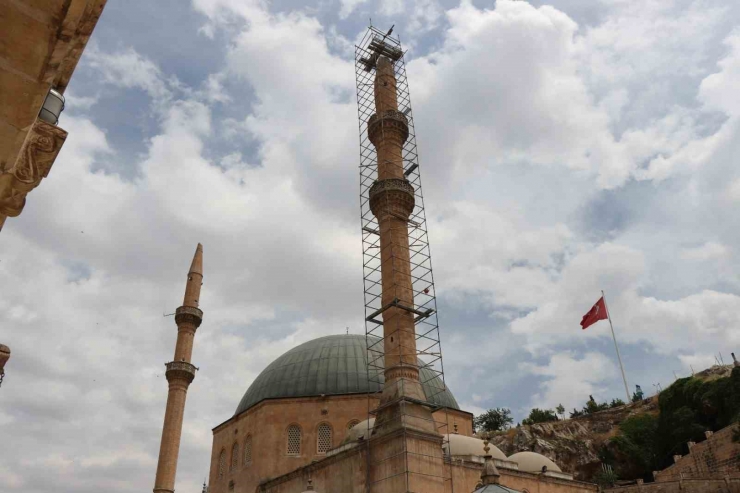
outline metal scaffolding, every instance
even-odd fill
[[[399,38],[391,36],[393,27],[386,33],[370,26],[355,51],[356,84],[358,107],[360,151],[360,191],[366,338],[367,342],[368,379],[383,389],[385,349],[391,347],[398,351],[402,366],[416,366],[425,396],[423,404],[431,410],[437,432],[444,436],[448,434],[450,426],[446,410],[450,403],[445,385],[432,267],[413,118],[404,57]],[[393,175],[396,185],[414,194],[409,217],[391,211],[393,204],[378,205],[378,187],[386,186],[379,179],[379,172]],[[376,108],[376,99],[383,89],[376,90],[376,72],[378,60],[382,57],[391,61],[395,80],[395,98],[391,93],[390,102],[378,101],[380,108]],[[374,491],[373,485],[402,474],[410,475],[415,472],[395,473],[386,477],[371,477],[372,461],[372,439],[368,445],[368,492]],[[406,327],[406,345],[394,346],[386,344],[386,339],[403,341],[402,328],[392,325],[405,316],[413,320],[413,339]],[[369,417],[380,412],[381,392],[369,395],[368,406]],[[380,152],[382,156],[394,155],[396,159],[379,159],[377,145],[379,141],[384,145],[400,146],[400,152],[386,149]],[[383,211],[395,217],[381,224],[371,208],[388,207]],[[454,491],[449,468],[445,466],[441,472],[446,491]],[[384,140],[385,125],[396,124],[391,144]],[[397,403],[402,415],[410,401],[420,405],[416,399],[403,398]],[[408,454],[415,453],[404,448],[405,460],[409,465]],[[399,133],[405,136],[405,125],[408,129],[408,138],[398,138]],[[381,117],[387,121],[377,125]],[[400,378],[399,386],[407,382]],[[381,229],[385,239],[381,243]],[[375,204],[370,203],[375,193]],[[369,130],[373,132],[373,144]]]

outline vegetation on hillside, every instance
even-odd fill
[[[554,421],[558,421],[559,419],[556,414],[555,411],[547,409],[543,410],[538,408],[533,408],[530,412],[529,416],[522,421],[522,425],[530,425],[538,423],[542,423]]]
[[[474,418],[473,424],[474,430],[486,432],[503,431],[509,429],[513,422],[510,409],[506,408],[493,408]],[[528,417],[523,419],[521,425],[529,425],[557,421],[561,419],[565,419],[565,410],[561,403],[555,410],[534,408],[530,410]],[[581,411],[575,410],[569,414],[571,418],[578,417],[604,410],[625,405],[624,401],[620,399],[614,399],[609,403],[605,402],[598,405],[591,395],[589,400]]]
[[[687,441],[702,441],[706,430],[716,431],[740,420],[740,368],[734,368],[729,377],[707,380],[694,377],[679,379],[659,395],[659,415],[639,414],[624,420],[619,426],[619,432],[602,448],[601,457],[604,463],[612,465],[620,478],[629,479],[643,478],[651,481],[652,471],[663,469],[671,464],[673,454],[687,454]]]
[[[584,407],[580,410],[575,409],[570,413],[570,417],[573,418],[584,416],[597,412],[617,407],[624,406],[625,402],[618,398],[613,399],[609,402],[597,403],[591,395],[589,400]]]
[[[505,408],[493,408],[495,409],[490,409],[484,413],[474,418],[473,425],[475,430],[485,432],[503,431],[509,428],[513,422],[510,409]]]
[[[536,447],[539,440],[549,442],[556,456],[565,461],[581,480],[598,482],[603,485],[610,485],[618,478],[626,480],[641,478],[652,481],[652,471],[664,469],[673,462],[672,455],[687,454],[687,441],[702,442],[706,430],[716,431],[738,422],[732,438],[740,442],[740,368],[734,368],[731,373],[713,371],[703,372],[691,377],[678,380],[655,398],[643,401],[642,391],[632,400],[640,403],[627,406],[620,399],[599,403],[591,397],[581,410],[574,409],[570,417],[579,417],[614,408],[622,408],[613,412],[596,415],[579,427],[554,428],[554,434],[535,428],[523,436],[511,429],[506,439],[502,433],[497,446],[506,448],[508,453],[514,453],[525,441],[527,447]],[[504,431],[511,425],[511,411],[497,407],[476,418],[476,429],[488,431]],[[565,411],[561,405],[554,410],[533,408],[521,424],[528,425],[557,420]],[[587,439],[590,444],[585,452],[573,440],[581,444]],[[581,462],[584,453],[591,455],[585,462]]]

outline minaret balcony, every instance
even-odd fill
[[[415,204],[414,187],[405,179],[391,178],[377,181],[369,188],[370,209],[377,218],[385,212],[394,215],[398,215],[402,217],[406,220],[414,210]]]
[[[397,134],[401,142],[405,142],[409,135],[408,119],[402,112],[395,110],[387,110],[379,114],[377,113],[371,116],[368,121],[368,139],[377,147],[381,141],[384,135],[393,133]]]
[[[176,324],[180,325],[182,323],[189,323],[195,325],[196,328],[199,327],[202,322],[203,314],[202,310],[194,307],[186,306],[181,306],[176,309],[175,316],[175,320]]]
[[[184,380],[189,383],[193,381],[196,371],[199,369],[190,363],[183,361],[174,361],[165,364],[166,368],[166,372],[165,374],[168,382],[174,379],[179,380]]]

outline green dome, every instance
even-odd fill
[[[240,414],[263,400],[269,399],[329,395],[336,395],[377,392],[381,390],[383,377],[369,379],[367,371],[367,347],[365,335],[332,335],[311,340],[290,350],[271,363],[253,382],[241,400],[235,414]],[[444,388],[440,379],[428,368],[420,368],[420,376],[426,396],[433,395],[431,402],[436,405],[456,409],[460,409],[450,390],[439,391]]]

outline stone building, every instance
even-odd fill
[[[48,0],[44,1],[4,0],[0,4],[0,144],[0,231],[8,217],[17,217],[24,208],[27,194],[40,184],[41,180],[47,176],[67,136],[67,132],[56,125],[58,117],[64,106],[64,93],[80,58],[103,10],[107,0]]]
[[[368,419],[368,411],[377,407],[380,387],[367,373],[367,349],[365,336],[340,334],[318,338],[295,347],[268,365],[247,390],[239,403],[233,416],[213,429],[213,443],[209,476],[209,493],[303,492],[310,477],[317,492],[366,492],[368,438],[374,427],[374,419]],[[483,472],[485,451],[483,440],[473,435],[472,414],[461,409],[449,388],[437,394],[430,388],[442,382],[423,378],[425,393],[436,395],[431,405],[436,423],[447,423],[450,431],[442,436],[441,446],[445,467],[455,491],[474,492]],[[576,481],[546,457],[532,452],[521,452],[508,457],[492,444],[490,453],[499,471],[501,486],[531,493],[597,492],[597,485]]]

